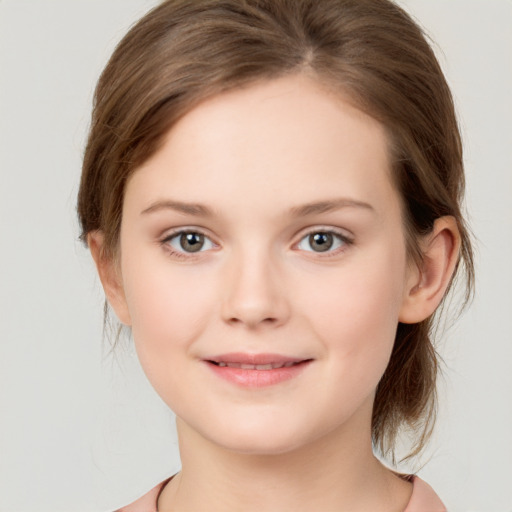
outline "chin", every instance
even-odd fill
[[[321,436],[317,432],[309,431],[304,424],[296,426],[280,422],[277,418],[271,421],[263,422],[234,422],[230,425],[213,425],[207,431],[202,433],[203,436],[218,446],[232,452],[249,455],[278,455],[292,452],[312,442]]]
[[[299,448],[303,444],[295,439],[275,437],[275,433],[266,437],[256,436],[239,436],[225,440],[212,440],[225,449],[239,454],[261,456],[269,456],[289,453]]]

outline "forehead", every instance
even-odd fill
[[[375,209],[388,208],[390,200],[398,201],[390,179],[387,137],[383,126],[342,97],[331,93],[306,76],[297,75],[260,83],[219,95],[200,104],[183,117],[168,133],[160,150],[133,174],[127,186],[126,201],[135,202],[140,207],[169,195],[200,203],[213,204],[214,208],[245,205],[254,209],[287,208],[297,204],[340,196],[371,203]]]

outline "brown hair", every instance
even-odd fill
[[[473,284],[473,262],[470,238],[461,212],[464,184],[461,142],[451,94],[439,65],[422,31],[401,8],[387,0],[167,0],[151,11],[134,26],[119,44],[102,74],[96,89],[90,133],[85,153],[78,202],[78,210],[83,240],[92,230],[102,230],[105,238],[104,247],[107,257],[115,257],[121,222],[125,184],[131,173],[158,149],[164,136],[177,120],[206,98],[259,81],[301,72],[309,73],[319,83],[350,98],[357,106],[381,122],[387,128],[391,153],[393,176],[403,201],[404,223],[409,254],[418,262],[422,259],[417,240],[432,229],[435,219],[449,214],[456,219],[461,238],[461,249],[457,274],[465,273],[467,303]],[[390,363],[377,388],[372,423],[374,445],[382,454],[392,454],[398,432],[404,426],[416,434],[410,454],[419,453],[430,435],[435,415],[435,386],[439,359],[431,340],[433,317],[417,324],[399,324]]]

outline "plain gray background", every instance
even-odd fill
[[[105,358],[101,339],[103,297],[88,254],[78,241],[75,205],[84,141],[89,120],[92,92],[97,78],[115,44],[134,21],[156,2],[148,0],[0,0],[0,459],[0,512],[101,512],[126,504],[180,468],[172,415],[151,388],[140,369],[132,349],[120,350],[117,359]],[[418,473],[434,487],[452,512],[511,512],[512,406],[512,334],[508,322],[512,317],[512,27],[512,0],[402,0],[403,4],[420,22],[437,43],[436,51],[454,92],[465,143],[470,221],[478,241],[476,298],[471,308],[444,337],[440,349],[447,365],[441,387],[441,409],[436,435],[420,464],[426,464]]]

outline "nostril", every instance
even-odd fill
[[[254,318],[252,319],[247,317],[243,318],[232,317],[228,319],[228,323],[233,324],[246,324],[251,326],[255,326],[261,324],[265,324],[270,325],[274,324],[278,322],[278,318],[274,317],[268,317],[260,319],[261,318]]]

